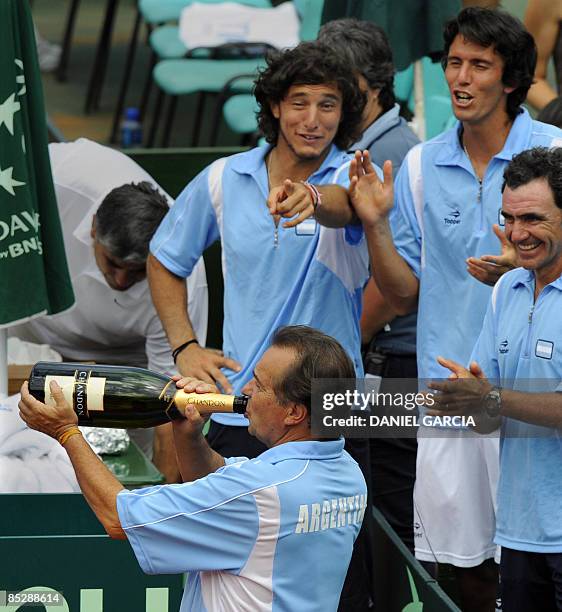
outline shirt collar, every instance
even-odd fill
[[[344,439],[340,438],[337,440],[289,442],[270,448],[259,456],[260,461],[261,459],[273,464],[285,460],[293,459],[316,460],[338,459],[342,454],[344,449]]]
[[[435,158],[436,165],[447,166],[460,166],[469,169],[470,162],[468,161],[461,144],[462,124],[458,121],[453,129],[449,130],[438,136],[432,142],[441,144],[443,145]],[[503,147],[503,148],[493,157],[510,162],[514,155],[528,147],[530,136],[532,129],[532,120],[527,110],[522,108],[513,123]]]
[[[512,272],[513,276],[511,280],[511,287],[514,288],[521,286],[527,287],[534,292],[535,282],[535,276],[533,271],[522,268],[519,268]],[[547,287],[552,287],[562,292],[562,275],[556,279],[547,285]]]
[[[93,218],[99,206],[100,202],[95,202],[90,208],[76,228],[73,233],[74,238],[86,246],[91,247],[92,243],[91,233]]]
[[[400,108],[398,104],[395,104],[392,108],[381,115],[369,126],[364,131],[360,140],[351,147],[350,152],[357,150],[367,149],[378,139],[385,133],[400,123],[400,119],[399,112]]]
[[[273,147],[268,144],[257,147],[235,157],[231,158],[230,168],[239,174],[250,175],[256,177],[260,171],[263,171],[265,167],[265,157]],[[318,170],[313,173],[310,178],[318,176],[321,176],[329,170],[338,168],[349,160],[348,154],[332,144],[329,152]]]

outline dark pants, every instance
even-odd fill
[[[207,434],[207,441],[211,448],[220,454],[224,457],[247,457],[251,459],[256,457],[265,451],[268,448],[256,438],[248,433],[247,427],[243,426],[231,426],[223,425],[211,420],[209,430]]]
[[[362,471],[366,481],[368,490],[368,502],[361,529],[355,542],[352,556],[340,598],[338,612],[363,612],[371,609],[373,564],[372,557],[372,515],[369,510],[371,502],[370,484],[371,480],[370,465],[370,451],[368,439],[350,438],[345,440],[345,448],[358,464]]]
[[[371,482],[371,489],[373,505],[378,508],[391,526],[410,551],[414,553],[413,518],[413,493],[416,471],[417,442],[416,437],[410,438],[370,438]],[[385,387],[385,379],[412,379],[412,392],[417,392],[417,370],[416,357],[412,355],[392,355],[388,354],[377,360],[377,364],[369,363],[368,354],[365,363],[366,372],[382,376],[380,392],[391,391]]]
[[[525,552],[502,547],[500,569],[503,612],[562,612],[562,553],[539,553]]]

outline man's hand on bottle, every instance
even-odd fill
[[[234,360],[227,357],[219,350],[204,348],[196,344],[192,344],[182,351],[178,356],[176,365],[181,374],[185,377],[190,377],[198,380],[204,382],[218,385],[224,393],[232,393],[232,387],[228,380],[221,370],[224,367],[237,372],[241,370],[240,364]]]
[[[50,392],[56,404],[54,407],[48,406],[36,399],[29,393],[27,380],[22,386],[20,391],[21,397],[19,404],[20,416],[30,428],[46,434],[53,438],[58,439],[68,428],[75,427],[78,423],[78,418],[75,412],[65,399],[62,389],[55,381],[51,381],[50,386]]]
[[[185,419],[179,419],[172,421],[173,426],[182,436],[191,437],[196,437],[202,435],[203,428],[206,422],[210,417],[210,413],[206,415],[201,415],[195,406],[188,404],[185,411]],[[176,386],[182,389],[187,393],[215,393],[219,392],[215,385],[192,377],[181,377],[176,375],[172,377],[176,382]]]
[[[383,181],[380,180],[370,159],[369,151],[356,151],[354,158],[350,161],[349,174],[350,181],[349,192],[349,197],[355,213],[364,226],[374,226],[387,218],[392,208],[394,195],[393,187],[392,164],[388,159],[383,165]]]

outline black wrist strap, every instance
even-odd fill
[[[183,351],[185,348],[194,343],[198,344],[198,340],[195,338],[192,339],[182,344],[172,351],[172,356],[174,363],[176,363],[177,357],[181,351]]]

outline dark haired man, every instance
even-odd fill
[[[419,140],[400,115],[393,90],[394,70],[392,51],[384,30],[375,23],[348,18],[328,22],[321,27],[318,38],[339,55],[356,72],[359,85],[367,99],[362,122],[362,135],[349,149],[352,154],[356,150],[368,150],[374,163],[381,167],[386,159],[392,161],[393,169],[397,173],[406,154]],[[381,391],[386,392],[385,378],[417,379],[416,352],[416,312],[397,317],[382,295],[371,277],[364,290],[361,320],[361,334],[364,347],[365,374],[382,377]],[[371,488],[374,503],[410,550],[414,551],[413,524],[413,494],[417,445],[415,437],[401,439],[391,438],[375,438],[370,440]]]
[[[390,164],[386,165],[384,187],[358,156],[351,170],[359,170],[359,183],[352,182],[355,209],[360,212],[375,262],[374,276],[385,297],[398,312],[405,313],[418,306],[418,368],[421,379],[445,377],[448,373],[435,359],[445,353],[461,363],[466,363],[482,324],[490,287],[512,264],[508,254],[481,256],[498,250],[495,232],[501,236],[504,252],[509,248],[498,228],[492,231],[494,224],[504,224],[501,214],[501,184],[503,170],[514,154],[535,145],[553,146],[562,135],[559,129],[532,121],[521,105],[532,82],[536,53],[533,39],[517,19],[500,11],[468,7],[446,25],[444,66],[455,115],[459,121],[456,127],[410,151],[396,179],[396,206],[392,213],[393,236],[388,222],[393,200]],[[416,556],[422,560],[452,563],[457,569],[463,604],[467,610],[493,610],[497,574],[489,559],[494,556],[495,487],[498,469],[496,439],[467,440],[463,431],[442,431],[438,438],[421,428],[418,438],[417,478],[414,497]]]
[[[367,275],[367,255],[360,226],[335,227],[351,222],[352,214],[344,188],[322,186],[326,183],[347,183],[347,147],[358,137],[364,101],[347,66],[324,46],[317,43],[301,43],[299,47],[269,56],[267,67],[256,80],[255,94],[260,106],[259,121],[269,145],[214,162],[187,186],[153,238],[147,266],[153,298],[173,348],[185,346],[176,357],[181,373],[219,384],[224,390],[239,392],[251,377],[252,370],[269,344],[272,332],[281,324],[307,323],[337,338],[352,357],[358,374],[362,372],[358,318],[360,313],[361,289]],[[224,356],[197,346],[185,308],[185,287],[183,280],[204,249],[220,238],[222,247],[225,290]],[[211,445],[221,453],[255,455],[263,449],[246,433],[247,420],[237,415],[214,415],[209,432]]]
[[[10,334],[29,341],[50,345],[69,361],[96,361],[102,363],[136,365],[172,375],[175,370],[167,339],[151,300],[145,272],[149,241],[169,208],[169,198],[146,172],[124,154],[86,139],[80,139],[74,142],[48,145],[66,253],[76,300],[75,306],[67,312],[38,318],[10,330]],[[197,336],[203,344],[206,337],[207,315],[207,287],[203,261],[196,264],[188,280],[190,298],[189,305]],[[154,460],[169,479],[176,479],[178,474],[173,453],[165,442],[164,431],[168,430],[171,443],[171,429],[167,426],[156,439]],[[133,436],[147,455],[153,456],[152,430],[135,430]]]
[[[181,612],[273,610],[323,612],[336,610],[353,547],[367,507],[366,484],[359,468],[343,448],[343,440],[313,440],[310,429],[311,386],[314,378],[353,378],[354,364],[339,343],[318,331],[301,325],[276,330],[269,347],[254,366],[253,377],[243,388],[250,397],[247,410],[250,431],[269,449],[253,460],[240,457],[225,458],[211,449],[202,434],[204,421],[194,407],[187,406],[186,418],[173,423],[175,446],[185,484],[127,491],[93,453],[76,428],[76,415],[55,383],[50,387],[57,404],[55,410],[34,399],[23,384],[20,410],[28,425],[60,440],[74,465],[84,496],[111,537],[128,539],[143,570],[148,573],[188,573],[181,608]],[[215,390],[214,386],[185,378],[177,383],[189,391],[206,392]]]
[[[478,430],[488,432],[501,427],[501,445],[496,541],[501,547],[502,611],[511,612],[562,610],[562,398],[559,392],[562,374],[560,313],[562,306],[562,149],[535,148],[516,155],[505,171],[502,210],[507,238],[516,250],[519,268],[504,275],[495,285],[480,335],[472,354],[469,369],[451,360],[442,359],[441,364],[462,380],[437,385],[439,414],[468,414],[476,418]]]

